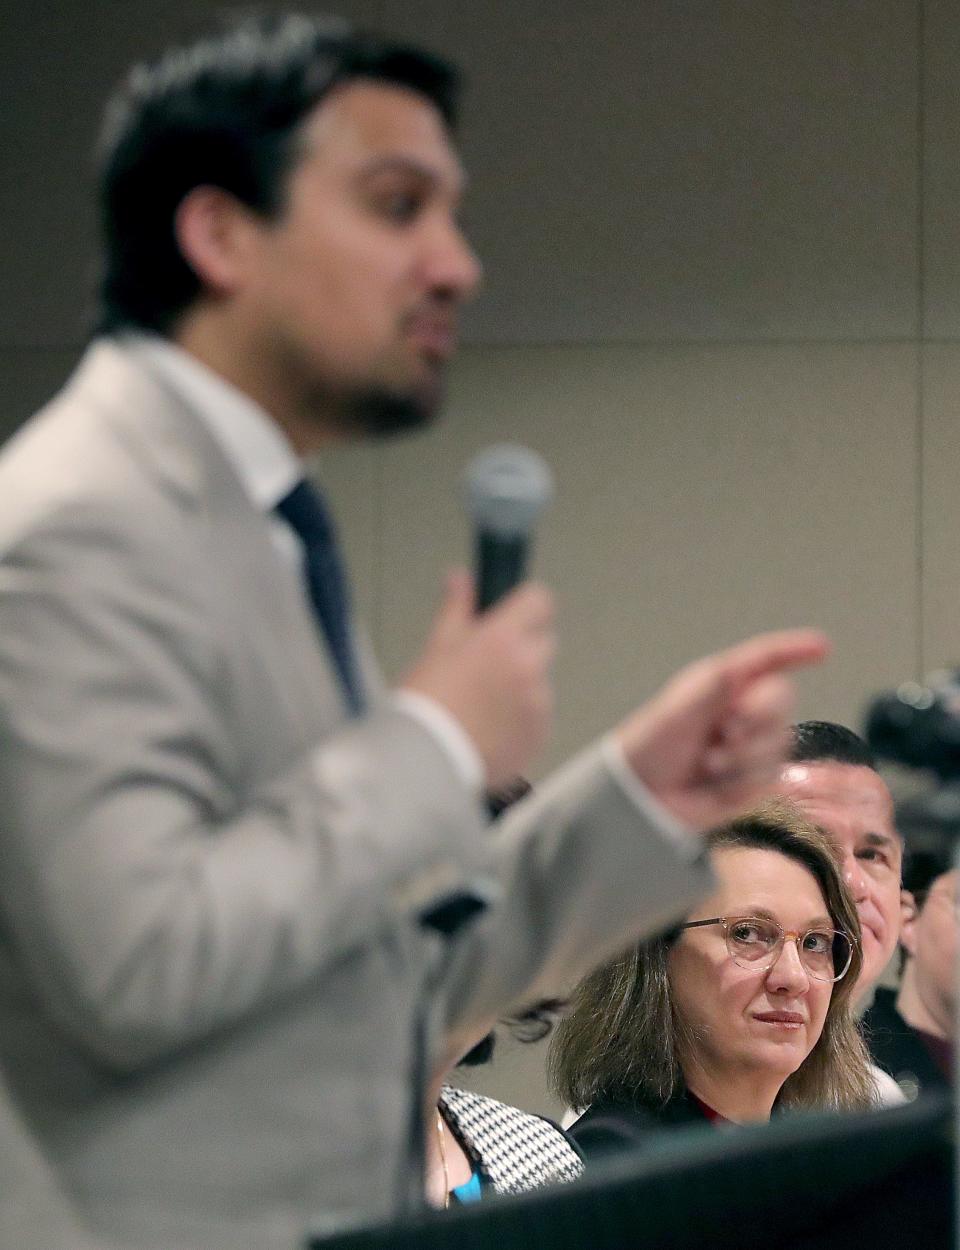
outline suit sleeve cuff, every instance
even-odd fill
[[[457,720],[434,699],[415,691],[401,689],[394,692],[392,697],[396,707],[416,720],[432,737],[446,754],[460,779],[470,792],[478,797],[482,794],[485,778],[485,769],[480,755],[469,736]]]
[[[616,782],[627,797],[647,819],[656,831],[686,859],[693,861],[701,858],[704,848],[702,839],[692,830],[676,818],[654,795],[628,764],[621,744],[615,733],[609,733],[602,741],[601,747],[604,763]]]

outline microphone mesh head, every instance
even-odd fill
[[[468,465],[465,476],[465,488],[468,511],[478,529],[505,537],[517,537],[529,533],[540,513],[553,497],[553,476],[544,459],[532,450],[516,444],[496,444],[477,454]]]

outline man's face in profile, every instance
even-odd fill
[[[901,923],[901,889],[902,843],[894,825],[893,799],[883,779],[872,768],[826,760],[786,764],[781,773],[779,792],[803,811],[806,816],[831,836],[842,857],[842,874],[855,899],[862,928],[863,967],[858,986],[860,994],[867,992],[876,982],[897,946]]]
[[[457,345],[459,309],[477,287],[481,271],[459,228],[457,216],[465,178],[441,116],[433,104],[410,89],[370,80],[354,80],[334,90],[308,117],[298,137],[302,152],[287,177],[285,200],[277,217],[255,224],[243,297],[265,360],[328,421],[331,411],[342,429],[373,433],[429,421],[441,403],[445,367]]]
[[[934,878],[924,896],[910,906],[903,927],[901,942],[913,961],[913,978],[917,993],[931,1019],[936,1020],[944,1037],[952,1037],[955,1006],[956,963],[958,936],[957,905],[957,870],[952,870]]]

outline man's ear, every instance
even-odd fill
[[[203,286],[213,295],[229,295],[238,290],[243,278],[252,222],[250,211],[228,192],[216,186],[200,185],[192,189],[179,204],[174,217],[174,231],[181,253]]]
[[[909,890],[901,889],[901,921],[900,944],[909,955],[915,955],[915,922],[920,910],[913,895]]]

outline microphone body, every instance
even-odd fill
[[[478,610],[482,612],[494,604],[525,578],[530,543],[528,535],[503,536],[489,531],[477,530],[475,538],[475,557],[477,600]]]
[[[499,444],[486,449],[471,460],[466,476],[467,505],[475,530],[474,552],[478,610],[483,611],[493,605],[526,577],[533,528],[540,514],[553,496],[552,474],[542,457],[526,448],[515,444]]]

